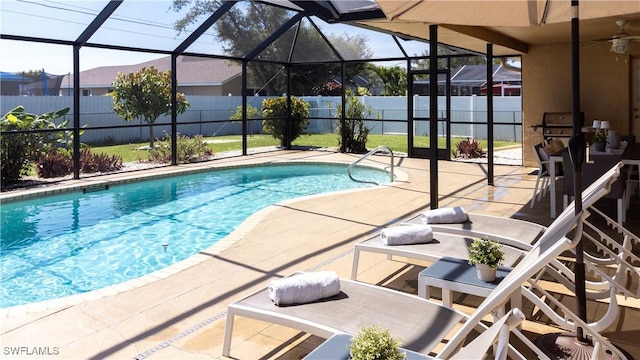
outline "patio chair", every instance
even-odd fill
[[[584,240],[588,242],[590,251],[584,253],[587,268],[593,275],[591,280],[587,281],[586,286],[588,291],[587,296],[592,299],[602,299],[611,296],[611,287],[615,288],[617,293],[636,298],[640,298],[640,286],[636,280],[640,279],[640,270],[636,267],[640,262],[640,257],[633,253],[633,247],[640,244],[640,237],[626,229],[623,225],[610,217],[594,206],[591,196],[587,196],[585,202],[583,198],[583,206],[587,215],[584,224],[585,230],[583,234]],[[556,280],[563,283],[566,287],[571,288],[573,280],[573,271],[558,261],[553,264],[555,269],[551,274],[557,274]],[[629,289],[629,284],[636,284],[636,289]],[[615,188],[620,184],[618,179],[611,188]],[[615,166],[625,169],[620,162]],[[606,223],[607,228],[603,228],[601,222]],[[630,281],[628,277],[634,277],[636,281]],[[600,223],[595,223],[598,219]]]
[[[636,192],[640,197],[640,166],[634,165],[627,165],[627,174],[625,194],[626,207],[629,209],[631,197]],[[627,145],[636,143],[636,135],[620,135],[620,142],[626,142]]]
[[[549,189],[550,181],[554,181],[557,179],[562,178],[562,172],[556,172],[556,179],[550,179],[550,173],[548,169],[550,164],[549,155],[547,152],[551,145],[543,146],[543,144],[538,144],[536,145],[532,145],[532,149],[539,168],[537,172],[537,176],[532,197],[530,203],[530,208],[533,208],[536,200],[540,201]]]
[[[549,275],[568,290],[575,293],[575,275],[572,270],[555,260],[534,278],[529,279],[522,289],[522,295],[533,304],[534,313],[528,316],[542,319],[542,315],[559,328],[571,333],[578,327],[585,329],[590,336],[597,336],[608,329],[617,328],[622,324],[616,324],[620,319],[621,308],[618,304],[618,295],[640,299],[640,272],[636,265],[640,258],[630,250],[631,243],[638,244],[639,238],[622,227],[617,232],[624,235],[621,244],[599,228],[589,222],[589,211],[596,212],[612,224],[616,223],[594,207],[589,207],[585,212],[582,241],[585,242],[585,249],[593,247],[592,251],[584,253],[584,264],[590,279],[586,281],[586,299],[594,302],[598,310],[590,315],[588,322],[576,316],[560,299],[566,299],[565,292],[556,286],[548,288],[540,281]],[[535,340],[543,344],[552,338],[545,336]],[[578,349],[571,349],[573,341],[565,339],[569,352]],[[602,355],[602,358],[616,358]]]
[[[591,155],[591,163],[584,163],[582,166],[582,179],[583,189],[600,177],[608,170],[617,164],[621,163],[621,155]],[[622,174],[613,185],[610,192],[603,198],[610,199],[615,199],[617,212],[617,222],[622,225],[626,219],[626,198],[625,194],[626,184],[626,169],[621,167]],[[574,196],[574,169],[568,151],[563,154],[564,177],[563,192],[563,206],[566,207],[570,198]]]
[[[430,224],[434,232],[435,241],[425,244],[419,244],[390,246],[384,245],[379,234],[355,245],[352,263],[351,280],[357,279],[360,256],[361,252],[370,252],[386,254],[390,260],[394,256],[401,256],[405,258],[416,259],[433,262],[445,256],[452,256],[464,259],[468,258],[467,247],[474,238],[482,238],[486,236],[505,245],[506,257],[504,265],[509,266],[515,265],[524,252],[529,251],[535,243],[546,230],[544,226],[527,221],[481,214],[469,213],[468,220],[462,223],[444,224]],[[604,186],[612,174],[620,171],[622,164],[617,163],[602,171],[600,179],[591,181],[591,185],[583,191],[583,207],[592,206],[599,197],[599,191],[593,190]],[[418,224],[423,223],[419,215],[405,222],[409,224]],[[519,253],[520,257],[515,255]]]
[[[354,250],[352,262],[351,279],[356,280],[358,272],[359,261],[361,252],[369,252],[385,254],[390,259],[394,256],[398,256],[431,262],[432,263],[444,257],[451,256],[464,259],[468,259],[468,248],[476,237],[483,237],[487,235],[474,231],[467,231],[455,228],[445,229],[442,227],[432,226],[434,229],[432,242],[421,244],[399,245],[389,246],[384,244],[379,234],[372,238],[356,244]],[[505,253],[504,265],[511,267],[517,264],[524,255],[524,252],[530,249],[531,245],[519,241],[512,238],[493,234],[489,236],[494,240],[498,241],[504,245],[503,249]]]
[[[468,217],[467,221],[460,223],[429,224],[436,231],[461,234],[478,237],[482,237],[486,236],[500,238],[508,238],[517,241],[516,245],[521,246],[527,244],[531,245],[536,242],[545,230],[545,226],[532,222],[515,219],[477,213],[468,213]],[[422,219],[418,216],[406,221],[410,224],[422,223]]]
[[[433,262],[445,256],[454,256],[460,258],[467,258],[467,248],[474,238],[483,238],[487,236],[505,245],[506,255],[505,266],[514,266],[522,256],[524,251],[528,251],[547,228],[535,223],[516,219],[473,213],[468,213],[467,221],[460,223],[438,224],[430,224],[434,232],[435,241],[425,244],[390,246],[384,245],[379,234],[355,245],[352,265],[351,280],[357,279],[360,252],[370,252],[386,254],[391,259],[393,255]],[[409,224],[423,224],[420,215],[398,225]]]
[[[583,240],[586,244],[584,255],[586,270],[591,274],[590,279],[586,282],[587,298],[595,300],[609,298],[609,308],[606,314],[599,320],[590,324],[593,329],[603,329],[609,326],[617,315],[617,305],[616,295],[640,299],[640,270],[637,265],[640,264],[640,257],[633,252],[633,247],[640,245],[640,237],[625,228],[596,208],[592,206],[586,209],[587,216],[584,222]],[[573,292],[574,284],[574,273],[567,267],[561,266],[554,266],[554,271],[549,272],[557,280]],[[601,224],[594,222],[598,220],[607,222],[607,228],[603,228]]]
[[[451,359],[472,359],[477,357],[479,353],[484,353],[488,352],[490,346],[495,343],[494,348],[494,360],[506,360],[509,348],[509,334],[513,329],[521,324],[525,319],[524,314],[517,308],[511,310],[454,355]],[[352,335],[346,334],[333,335],[310,353],[302,359],[305,360],[351,360],[349,346],[351,342]],[[398,349],[405,354],[407,360],[425,360],[434,359],[434,357],[426,355],[402,348]]]
[[[341,279],[341,294],[319,301],[295,306],[277,307],[271,302],[266,287],[232,303],[228,307],[222,355],[229,357],[235,316],[243,316],[290,327],[325,338],[342,333],[355,335],[361,328],[376,325],[389,329],[392,335],[402,339],[402,347],[425,354],[433,353],[437,345],[446,339],[448,334],[453,334],[436,358],[452,358],[462,347],[474,330],[483,332],[487,328],[481,321],[495,309],[501,307],[522,284],[547,266],[551,260],[573,247],[581,237],[583,213],[575,214],[575,210],[571,204],[556,219],[524,257],[470,316],[437,303],[408,294],[374,285]],[[611,184],[619,175],[619,169],[613,169],[605,174],[596,189],[595,184],[587,189],[590,201],[594,201],[603,196],[609,191]],[[596,343],[598,351],[605,349],[625,359],[624,355],[599,334],[586,330]],[[515,335],[542,358],[547,358],[535,345],[516,329],[511,330]],[[504,346],[497,352],[508,351],[511,358],[524,359],[523,355],[510,345],[507,350]],[[571,240],[565,236],[575,227],[574,236]],[[419,319],[419,321],[408,321],[408,319]],[[454,330],[463,322],[459,330]],[[578,318],[576,324],[581,325]]]
[[[640,262],[640,257],[633,252],[633,247],[640,245],[640,237],[620,225],[601,211],[594,207],[586,209],[587,216],[584,222],[583,238],[587,245],[584,255],[586,268],[592,275],[586,284],[588,299],[602,299],[610,297],[611,288],[615,288],[616,292],[627,297],[640,298],[640,270],[637,266]],[[558,262],[554,269],[560,275],[554,277],[568,288],[572,289],[574,278],[572,270]],[[594,214],[607,223],[608,229],[603,228],[601,224],[594,224]]]
[[[549,249],[543,251],[549,238],[555,237],[552,233],[557,231],[555,224],[560,220],[557,218],[540,240],[520,263],[505,279],[512,281],[514,271],[520,273],[519,277],[530,286],[522,288],[524,297],[531,301],[553,321],[567,331],[575,331],[578,326],[584,330],[585,336],[589,337],[594,344],[593,351],[590,358],[605,358],[605,353],[613,354],[621,359],[626,359],[626,356],[599,333],[612,323],[617,314],[617,304],[613,295],[607,312],[599,322],[587,323],[556,299],[539,284],[538,279],[552,268],[552,264],[558,263],[557,256],[551,258]],[[597,201],[609,192],[614,183],[620,175],[622,163],[618,163],[610,169],[600,178],[584,190],[583,195],[584,204],[588,209]],[[541,359],[547,359],[547,355],[515,328],[511,331]],[[539,269],[536,276],[524,277],[531,273],[523,269],[530,267],[529,262],[537,262],[536,257],[548,256],[548,264]],[[623,290],[622,277],[615,278],[609,278],[609,293],[614,294],[618,291],[628,296],[631,292]],[[584,239],[583,234],[584,219],[590,215],[584,211],[573,235],[574,242]],[[445,358],[451,353],[450,348],[455,348],[457,339],[453,337],[438,356]],[[479,315],[477,310],[459,331],[456,336],[463,336],[465,331],[469,331],[469,324]],[[618,259],[628,258],[633,259],[638,257],[627,251],[622,252]],[[493,292],[502,292],[506,286],[501,282]],[[566,209],[574,209],[573,203],[565,209],[560,217],[569,216]],[[480,306],[486,306],[487,299]],[[549,301],[552,305],[548,305],[544,302]],[[637,277],[638,271],[634,269]],[[572,245],[569,250],[574,250]],[[532,291],[535,287],[536,292]]]
[[[585,285],[586,300],[599,301],[598,317],[593,317],[588,323],[584,323],[590,330],[599,333],[613,325],[618,318],[620,308],[618,304],[617,295],[622,295],[626,297],[640,298],[640,288],[638,284],[640,277],[640,272],[633,264],[639,260],[638,256],[632,253],[629,248],[630,241],[619,244],[601,230],[588,222],[589,210],[598,210],[592,207],[585,211],[586,218],[583,222],[583,241],[586,247],[594,248],[594,252],[584,252],[584,262],[586,271],[591,274]],[[551,293],[562,292],[557,289],[553,292],[546,290],[542,284],[542,280],[548,281],[552,280],[561,285],[569,291],[575,293],[575,275],[572,269],[556,258],[542,271],[534,278],[528,280],[522,291],[523,297],[531,301],[539,313],[543,313],[551,321],[561,328],[569,331],[576,326],[574,317],[566,315],[570,310]],[[638,238],[633,235],[624,239],[631,239],[637,243]],[[606,244],[616,243],[611,247]]]
[[[627,174],[625,194],[625,198],[626,208],[629,209],[632,195],[636,192],[640,197],[640,173],[639,166],[631,166],[630,164]]]

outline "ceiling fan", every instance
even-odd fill
[[[617,20],[616,23],[619,27],[618,32],[614,35],[611,40],[611,51],[615,53],[622,54],[626,54],[629,50],[631,41],[640,41],[640,36],[633,36],[624,31],[624,26],[628,23],[627,20]]]

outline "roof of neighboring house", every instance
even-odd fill
[[[465,65],[457,69],[451,70],[451,83],[459,85],[463,84],[466,85],[480,86],[486,84],[486,65]],[[499,64],[493,64],[493,82],[517,82],[521,81],[521,73],[507,68]],[[438,82],[446,82],[446,74],[438,74]],[[428,84],[430,80],[427,79],[423,80],[416,80],[415,83],[422,84]]]
[[[465,65],[460,68],[452,71],[451,80],[452,82],[461,83],[473,83],[482,84],[486,83],[487,74],[486,65]],[[493,81],[521,81],[521,73],[506,68],[500,64],[493,64]]]
[[[241,66],[234,62],[222,59],[180,56],[177,61],[177,78],[179,85],[184,86],[203,85],[220,85],[236,77],[241,75]],[[126,73],[133,73],[138,71],[144,67],[150,67],[152,66],[161,71],[171,70],[171,59],[169,55],[161,58],[133,65],[125,65],[105,66],[87,70],[80,72],[80,83],[81,87],[110,87],[115,79],[118,72]],[[66,74],[63,83],[67,84]]]

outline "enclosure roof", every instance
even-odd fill
[[[487,76],[487,69],[486,65],[465,65],[452,71],[451,80],[453,82],[474,82],[482,84],[486,82]],[[521,73],[507,68],[500,64],[493,64],[493,81],[521,81]]]
[[[397,38],[392,34],[370,29],[363,22],[386,19],[375,0],[250,0],[184,1],[162,0],[143,1],[131,0],[98,0],[92,1],[58,0],[54,1],[2,1],[0,22],[1,46],[9,52],[21,53],[13,44],[17,41],[76,46],[81,48],[125,51],[161,55],[185,55],[215,57],[239,60],[297,64],[354,61],[390,61],[425,56],[428,52],[428,41]],[[368,41],[369,51],[354,51],[351,36],[360,36]],[[42,57],[43,61],[50,61],[50,57]]]
[[[289,1],[285,0],[264,0],[263,2],[271,3],[299,11],[304,11],[318,17],[327,22],[340,22],[379,19],[385,18],[384,14],[378,5],[374,0],[351,0],[347,1],[343,0],[293,0]]]

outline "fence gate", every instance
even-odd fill
[[[429,85],[429,70],[414,70],[408,72],[408,96],[410,100],[408,102],[408,152],[410,157],[421,158],[429,158],[431,151],[429,142],[430,132],[430,124],[431,120],[430,116]],[[450,95],[450,75],[448,70],[438,70],[438,93],[434,96],[439,96],[438,105],[438,133],[434,135],[439,138],[437,151],[439,160],[449,160],[451,152],[450,139],[450,107],[451,102]]]

